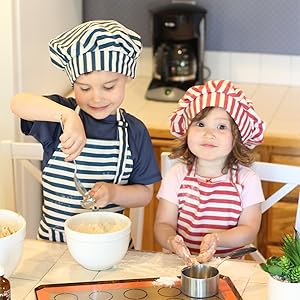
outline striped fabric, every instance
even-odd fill
[[[179,203],[179,213],[177,229],[177,233],[182,236],[187,246],[193,254],[198,254],[201,241],[204,235],[220,230],[224,230],[232,228],[237,225],[242,209],[240,195],[242,191],[242,186],[238,183],[237,172],[231,173],[230,180],[226,181],[215,181],[203,180],[196,176],[193,169],[185,177],[180,187],[178,195]],[[221,256],[225,255],[234,250],[227,248],[218,248],[216,254]]]
[[[42,210],[42,218],[38,232],[38,238],[54,241],[65,242],[64,227],[65,220],[71,216],[87,211],[80,206],[82,197],[76,189],[73,176],[74,174],[75,166],[73,162],[64,162],[65,155],[60,149],[60,144],[57,149],[53,154],[43,171],[43,192],[44,200]],[[100,181],[119,184],[127,184],[133,168],[133,162],[131,153],[128,143],[128,134],[127,123],[124,117],[122,109],[118,109],[117,113],[118,135],[117,140],[105,140],[87,139],[86,144],[81,153],[76,159],[77,169],[77,176],[87,190],[91,189],[95,183]],[[109,204],[102,210],[122,213],[124,208],[114,204]]]
[[[63,153],[58,149],[53,155],[48,164],[44,169],[43,174],[43,188],[44,202],[42,211],[44,220],[41,225],[46,228],[46,234],[40,231],[40,236],[48,239],[49,226],[55,235],[61,232],[63,237],[64,226],[64,221],[69,217],[76,214],[87,211],[79,205],[82,198],[76,189],[73,178],[74,170],[74,164],[71,162],[65,162]],[[77,176],[87,190],[91,189],[94,184],[99,181],[114,182],[118,163],[119,142],[106,141],[88,140],[87,144],[80,156],[76,159],[77,167]],[[130,151],[128,148],[127,153],[126,162],[124,166],[124,172],[121,177],[120,184],[126,184],[132,170],[133,164]],[[123,211],[123,208],[116,205],[109,205],[103,210],[116,212]]]
[[[217,107],[224,108],[230,115],[238,126],[243,142],[248,148],[252,149],[263,141],[263,135],[265,128],[265,124],[255,112],[252,101],[246,97],[243,91],[233,86],[231,82],[227,80],[212,80],[203,85],[195,86],[191,87],[179,101],[177,108],[170,117],[171,122],[171,126],[170,130],[173,135],[177,137],[182,137],[186,132],[193,118],[202,110],[207,107]]]
[[[136,69],[136,62],[141,52],[142,48],[141,38],[138,34],[115,21],[111,20],[97,20],[83,23],[59,35],[49,42],[50,59],[55,66],[65,71],[72,84],[81,75],[93,71],[107,71],[116,72],[134,78]]]

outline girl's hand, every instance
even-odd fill
[[[213,256],[215,254],[218,243],[218,235],[215,233],[211,233],[213,234],[209,234],[205,235],[201,243],[200,248],[200,253],[197,257],[198,262],[208,262]]]
[[[72,111],[72,113],[63,115],[62,118],[61,123],[63,130],[63,132],[60,137],[60,140],[62,148],[61,149],[66,155],[65,161],[71,161],[75,159],[81,152],[86,143],[86,137],[84,128],[81,120],[79,116],[76,112]]]
[[[196,262],[191,255],[189,250],[185,244],[183,239],[181,236],[177,235],[176,236],[172,236],[168,238],[168,243],[173,252],[176,254],[185,261],[186,264],[191,265]]]
[[[100,208],[102,208],[113,202],[112,200],[115,198],[115,194],[116,184],[103,182],[97,182],[90,191],[89,194],[91,196],[95,199],[95,207]]]

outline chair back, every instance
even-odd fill
[[[287,195],[290,192],[300,185],[300,166],[295,166],[282,164],[262,162],[255,162],[252,167],[259,176],[262,181],[278,183],[282,183],[284,185],[274,193],[268,197],[264,203],[262,203],[262,214],[266,211],[272,206]]]
[[[266,212],[270,208],[279,201],[288,195],[291,191],[296,190],[296,188],[300,186],[300,166],[296,166],[257,161],[253,163],[252,167],[258,175],[263,182],[267,182],[280,183],[281,187],[273,193],[267,197],[265,201],[262,204],[262,213]],[[163,152],[161,155],[161,167],[162,177],[164,177],[166,173],[178,160],[169,158],[169,152]],[[298,197],[298,204],[295,217],[295,227],[300,233],[300,191],[297,189]],[[250,255],[260,262],[265,261],[265,258],[258,251]]]
[[[5,140],[0,143],[1,155],[3,157],[4,165],[2,169],[5,173],[2,184],[5,190],[3,192],[6,198],[5,207],[21,213],[26,219],[26,206],[29,204],[25,202],[21,194],[17,190],[20,180],[19,175],[21,171],[26,176],[30,176],[35,179],[35,181],[42,185],[41,162],[43,158],[43,149],[41,143],[31,142],[14,142],[7,140]],[[144,207],[139,207],[129,209],[129,218],[131,219],[132,223],[131,233],[135,249],[139,251],[142,247],[143,230],[144,220]],[[39,199],[40,205],[33,209],[37,210],[39,209],[43,199]]]

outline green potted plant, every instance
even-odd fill
[[[266,263],[260,264],[261,268],[266,272],[270,274],[268,281],[268,299],[276,300],[277,299],[296,299],[300,294],[300,236],[299,232],[295,229],[294,237],[289,234],[285,234],[282,239],[282,247],[283,255],[278,257],[279,256],[273,256],[267,259]]]

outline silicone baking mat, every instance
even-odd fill
[[[174,287],[168,287],[154,286],[153,283],[157,278],[149,278],[145,279],[136,279],[124,280],[106,281],[84,282],[71,283],[53,284],[41,285],[34,289],[38,300],[110,300],[114,299],[119,300],[137,300],[141,299],[150,300],[158,300],[162,299],[167,300],[181,300],[194,299],[183,294],[180,289],[180,281]],[[204,299],[241,300],[242,299],[229,277],[221,276],[219,282],[219,293],[215,296]]]

